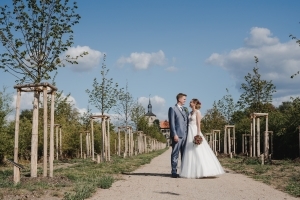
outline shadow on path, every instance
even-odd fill
[[[156,173],[121,173],[124,175],[140,176],[156,176],[167,177],[171,177],[171,174]]]
[[[170,192],[154,192],[157,193],[163,194],[172,195],[179,196],[181,194]]]
[[[123,175],[136,176],[155,176],[166,177],[170,177],[171,179],[171,174],[157,173],[122,173]],[[210,177],[206,177],[196,178],[199,179],[215,179],[220,178],[216,176],[212,176]],[[182,178],[180,177],[179,177],[177,178]]]

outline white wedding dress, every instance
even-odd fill
[[[194,137],[197,133],[196,116],[196,112],[199,112],[201,117],[201,112],[197,110],[193,115],[189,114],[189,125],[187,138],[186,142],[186,146],[184,151],[182,159],[180,177],[187,178],[195,178],[208,177],[220,175],[225,173],[221,165],[218,160],[202,133],[200,133],[203,139],[202,143],[199,145],[194,145],[193,142]]]

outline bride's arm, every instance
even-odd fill
[[[201,125],[200,127],[201,121],[201,115],[199,111],[197,111],[196,114],[196,120],[197,130],[197,134],[200,135],[201,129]]]

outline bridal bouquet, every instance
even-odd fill
[[[200,145],[202,143],[203,139],[200,135],[196,135],[195,137],[194,135],[194,140],[193,141],[194,145]]]

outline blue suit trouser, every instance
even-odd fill
[[[177,167],[178,163],[179,153],[179,151],[181,156],[181,160],[182,162],[182,157],[184,152],[186,141],[186,137],[180,138],[179,138],[178,142],[175,142],[173,136],[172,138],[172,145],[171,162],[171,168],[172,168],[171,172],[172,174],[177,173]]]

